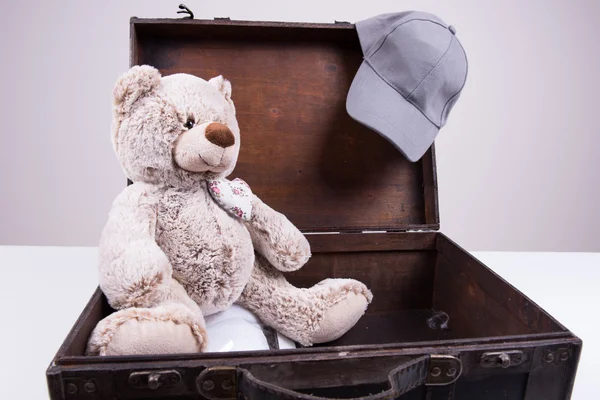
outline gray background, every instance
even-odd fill
[[[233,19],[331,22],[339,20],[352,22],[385,12],[413,9],[433,12],[455,27],[470,59],[470,73],[467,87],[436,142],[442,231],[470,250],[600,251],[599,166],[600,137],[597,126],[600,85],[600,48],[597,22],[600,15],[600,0],[547,0],[484,2],[479,0],[429,1],[239,1],[203,2],[186,0],[186,4],[196,13],[197,19],[228,16]],[[128,68],[128,17],[175,17],[179,1],[54,1],[32,0],[25,2],[2,2],[0,7],[1,89],[2,143],[0,147],[0,244],[59,245],[96,245],[112,200],[126,183],[109,141],[111,90],[116,78]]]

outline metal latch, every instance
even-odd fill
[[[489,368],[494,368],[498,367],[503,368],[507,368],[519,365],[523,363],[525,358],[523,352],[519,350],[510,350],[512,351],[498,352],[490,352],[484,353],[481,357],[480,363],[482,367]]]
[[[174,386],[181,382],[181,376],[179,372],[174,370],[166,370],[162,371],[144,371],[131,373],[129,377],[129,382],[130,386],[136,389],[148,389],[155,390],[164,387],[166,388]]]
[[[181,4],[177,7],[181,10],[176,12],[178,13],[176,14],[185,14],[186,16],[182,18],[187,19],[194,19],[194,15],[192,11],[184,4]]]
[[[237,391],[236,386],[236,367],[210,367],[200,373],[196,381],[198,392],[207,399],[214,400],[235,399]]]
[[[430,355],[429,370],[425,383],[426,386],[442,386],[452,384],[459,378],[462,373],[462,364],[459,358],[449,355]]]

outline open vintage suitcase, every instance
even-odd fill
[[[363,58],[354,26],[348,23],[316,24],[174,19],[131,19],[131,64],[151,64],[165,75],[184,71],[207,79],[221,73],[231,81],[243,140],[238,166],[232,176],[243,178],[266,203],[283,213],[307,234],[314,255],[304,268],[288,277],[297,286],[307,287],[326,277],[353,277],[369,285],[375,297],[366,314],[350,332],[334,342],[309,348],[248,352],[124,357],[85,357],[84,350],[88,337],[97,322],[112,311],[100,290],[96,291],[46,371],[51,399],[264,399],[325,398],[412,399],[516,399],[539,400],[569,399],[583,342],[535,304],[439,231],[435,159],[432,147],[418,163],[409,163],[386,140],[352,120],[345,111],[346,93]]]

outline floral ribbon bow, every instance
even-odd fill
[[[245,221],[250,221],[252,214],[252,192],[247,183],[237,177],[232,182],[226,179],[210,180],[207,183],[209,193],[218,205],[230,214]]]

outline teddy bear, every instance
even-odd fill
[[[240,148],[240,134],[230,82],[220,75],[207,81],[193,75],[181,73],[163,76],[154,67],[142,65],[133,67],[118,79],[113,95],[112,145],[126,175],[132,182],[115,198],[99,242],[99,278],[100,286],[114,312],[99,322],[89,338],[86,353],[90,355],[128,355],[202,352],[210,339],[205,328],[204,317],[225,310],[235,304],[250,310],[266,325],[304,346],[336,340],[356,324],[373,298],[365,284],[352,279],[326,279],[310,288],[297,288],[286,280],[284,273],[300,269],[311,257],[310,246],[305,236],[283,215],[262,202],[244,181],[225,179],[235,167]]]

